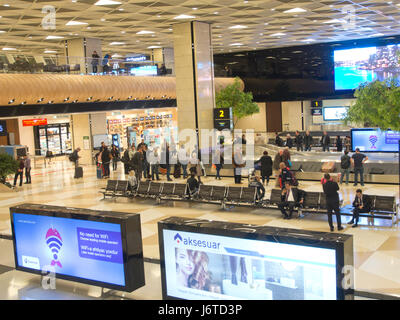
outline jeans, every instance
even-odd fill
[[[117,170],[117,166],[118,160],[117,159],[113,159],[112,161],[113,167],[113,171],[116,171]]]
[[[350,169],[348,168],[346,169],[341,169],[340,185],[341,183],[342,185],[343,181],[344,175],[346,175],[346,184],[348,184],[349,180]]]
[[[16,185],[18,177],[20,177],[20,182],[19,186],[22,186],[23,176],[23,171],[19,172],[18,171],[15,175],[14,180],[14,186]]]
[[[303,151],[303,145],[297,145],[297,151]]]
[[[323,145],[322,148],[323,152],[328,151],[329,153],[329,145]]]
[[[311,146],[309,145],[310,146],[305,145],[305,151],[311,151]]]
[[[216,164],[216,178],[218,179],[222,178],[220,176],[220,170],[222,169],[222,165],[220,164]]]
[[[107,177],[111,176],[110,175],[110,163],[103,163],[104,172],[104,176]]]
[[[166,175],[167,173],[167,180],[171,180],[170,175],[171,168],[169,164],[166,165],[167,169],[166,167],[167,171]]]
[[[264,184],[266,179],[268,185],[270,178],[270,176],[262,176],[262,183]]]
[[[241,182],[241,168],[235,168],[234,171],[234,179],[236,184],[240,184]]]
[[[362,167],[358,168],[354,168],[354,183],[355,185],[358,184],[358,175],[360,175],[360,180],[362,187],[364,184],[364,178],[363,176],[364,172],[364,168]]]
[[[278,204],[278,208],[281,210],[282,214],[286,217],[291,217],[295,206],[296,205],[295,202],[287,202],[285,201]],[[287,214],[286,209],[286,207],[289,211],[289,214]]]
[[[328,219],[328,223],[331,229],[333,228],[333,226],[332,213],[334,212],[336,216],[337,223],[337,227],[340,228],[341,228],[341,215],[338,201],[333,202],[335,203],[329,203],[327,200],[327,209]]]
[[[31,183],[31,168],[27,168],[25,169],[26,183]]]
[[[188,176],[187,173],[187,164],[181,164],[183,177],[184,179]]]
[[[368,213],[371,211],[364,208],[360,209],[359,207],[355,207],[353,210],[353,216],[352,221],[354,221],[356,225],[358,224],[359,220],[359,214],[362,213]]]
[[[93,73],[97,73],[98,71],[98,69],[97,65],[93,65]]]
[[[149,172],[148,168],[149,170],[149,165],[145,160],[143,163],[143,175],[145,179],[149,179],[150,177]]]
[[[159,180],[159,164],[152,164],[151,167],[151,179],[154,180],[154,176],[156,176],[156,179]]]

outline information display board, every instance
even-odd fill
[[[171,217],[158,223],[160,251],[163,299],[209,300],[213,299],[290,300],[332,300],[350,298],[351,290],[342,287],[344,275],[343,266],[353,266],[353,240],[351,235],[327,233],[259,226],[255,226],[204,220]],[[354,274],[347,274],[350,278]]]
[[[144,273],[142,244],[140,226],[140,216],[136,214],[119,213],[70,208],[25,204],[10,209],[16,269],[33,273],[42,274],[42,270],[53,271],[58,278],[80,282],[123,291],[132,291],[144,285]]]
[[[369,128],[364,129],[351,129],[351,133],[352,151],[355,152],[355,149],[358,148],[363,152],[398,152],[399,148],[400,132],[390,131],[384,131],[377,129]]]
[[[232,109],[230,108],[215,108],[214,111],[214,128],[220,131],[225,130],[223,129],[233,130],[233,120]]]
[[[323,120],[326,121],[340,121],[344,119],[347,113],[348,109],[348,107],[338,106],[340,107],[324,107],[322,111],[323,111]]]
[[[0,136],[7,136],[7,124],[5,120],[0,120]]]

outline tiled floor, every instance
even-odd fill
[[[99,190],[106,185],[106,181],[96,179],[94,166],[84,167],[84,179],[73,180],[73,169],[71,163],[67,161],[57,161],[45,169],[33,169],[32,174],[32,185],[25,185],[17,191],[5,192],[0,192],[0,234],[11,234],[9,215],[9,207],[22,203],[33,203],[137,213],[141,215],[144,257],[159,259],[157,227],[157,222],[170,216],[177,216],[263,225],[320,231],[329,231],[326,215],[316,215],[310,214],[302,219],[283,220],[279,211],[275,210],[240,208],[234,208],[224,211],[215,205],[191,204],[183,202],[175,203],[170,202],[157,205],[151,200],[129,200],[121,197],[115,200],[103,200]],[[368,291],[391,294],[400,296],[400,276],[399,272],[400,258],[400,234],[398,225],[391,226],[391,220],[376,220],[374,226],[368,226],[366,217],[360,220],[361,227],[354,229],[345,225],[344,233],[354,235],[355,277],[355,289],[362,291]],[[399,198],[399,187],[394,185],[367,185],[363,188],[366,193],[382,195],[395,195]],[[341,194],[345,205],[351,203],[355,191],[353,185],[342,187]],[[212,176],[203,179],[206,184],[227,185],[233,185],[233,178],[226,178],[218,182]],[[316,182],[300,182],[300,187],[307,191],[321,191],[321,185]],[[8,250],[6,256],[4,252],[0,256],[0,265],[9,265],[13,258]],[[112,178],[124,179],[121,166],[118,171],[112,173]],[[151,290],[143,293],[142,297],[151,298]],[[267,198],[273,185],[267,188]],[[342,217],[344,222],[348,221],[351,217]],[[9,281],[2,277],[0,282]],[[243,186],[248,185],[245,178]],[[183,182],[182,178],[176,182]],[[153,265],[146,268],[155,268]],[[155,272],[149,272],[150,276]]]

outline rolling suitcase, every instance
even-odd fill
[[[181,165],[179,164],[175,164],[174,169],[174,178],[179,179],[181,176]]]
[[[78,167],[76,168],[75,169],[75,174],[74,178],[76,179],[81,178],[83,178],[83,169],[82,167]]]
[[[98,179],[102,179],[103,175],[103,169],[102,165],[98,164],[100,165],[97,165],[97,167],[96,171],[97,177]]]

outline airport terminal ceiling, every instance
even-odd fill
[[[63,53],[63,41],[72,38],[95,38],[102,39],[103,52],[122,55],[133,52],[149,52],[152,48],[173,47],[173,24],[185,21],[195,20],[213,24],[213,44],[214,54],[284,47],[381,36],[389,36],[399,33],[400,6],[395,2],[387,2],[383,0],[369,1],[306,1],[277,0],[273,1],[257,0],[217,0],[183,1],[179,0],[157,1],[120,0],[116,1],[96,0],[69,0],[53,1],[31,0],[1,0],[0,5],[0,48],[5,52],[28,54],[42,54],[48,52]]]

